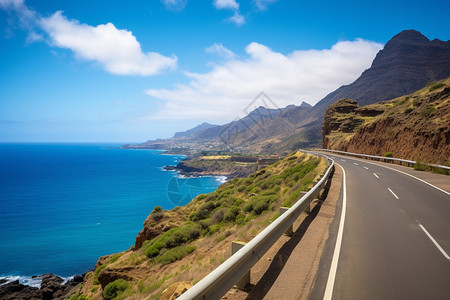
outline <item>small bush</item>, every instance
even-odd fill
[[[441,82],[439,83],[434,84],[427,90],[430,92],[434,91],[443,87],[444,85],[445,87],[445,83]]]
[[[418,101],[418,99],[413,99],[412,104],[413,107],[417,107]]]
[[[408,107],[404,109],[404,113],[407,114],[408,114],[414,110],[412,107]]]
[[[228,210],[229,209],[224,208],[220,208],[222,209],[217,210],[214,214],[211,219],[213,224],[220,223],[224,218],[224,216]]]
[[[424,171],[430,171],[430,166],[428,164],[420,162],[421,161],[417,161],[415,165],[414,164],[414,168],[415,170]]]
[[[100,266],[96,269],[95,269],[93,278],[95,279],[93,280],[97,280],[100,272],[105,268],[106,268],[107,265],[105,264]]]
[[[223,219],[227,222],[234,222],[236,218],[238,214],[239,216],[240,211],[239,207],[233,206],[226,212]]]
[[[105,288],[103,292],[103,298],[107,300],[111,300],[117,297],[121,294],[130,286],[129,283],[122,279],[118,279],[114,281],[109,283]]]
[[[155,257],[159,255],[162,249],[170,249],[178,246],[187,242],[192,241],[198,238],[201,234],[201,229],[199,224],[188,223],[184,225],[185,226],[170,229],[161,236],[159,238],[155,238],[151,243],[146,244],[145,255],[150,258]]]
[[[169,264],[184,257],[189,254],[196,250],[196,247],[192,246],[179,246],[172,249],[166,251],[161,255],[155,258],[155,261],[164,265]]]
[[[119,253],[117,254],[116,254],[113,256],[112,257],[110,261],[110,263],[113,263],[118,260],[121,256],[121,254]]]
[[[161,213],[162,211],[162,210],[161,206],[155,206],[155,207],[151,213],[152,214],[157,213]]]
[[[383,155],[386,157],[392,157],[393,156],[392,152],[387,152]]]
[[[428,106],[424,108],[423,108],[421,113],[423,117],[427,117],[431,116],[434,112],[435,111],[435,107],[431,105]]]

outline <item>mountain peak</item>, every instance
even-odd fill
[[[411,29],[409,30],[404,30],[392,37],[390,41],[388,41],[387,46],[390,42],[391,44],[400,43],[412,43],[427,44],[429,43],[429,39],[421,33],[418,31]]]

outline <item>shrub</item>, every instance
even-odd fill
[[[164,265],[169,264],[184,257],[189,254],[196,250],[196,247],[192,246],[179,246],[172,249],[166,251],[161,255],[155,258],[155,261]]]
[[[162,210],[161,206],[155,206],[155,207],[151,213],[152,214],[157,213],[161,213],[162,211]]]
[[[229,210],[225,208],[220,208],[222,209],[217,210],[214,214],[211,219],[213,224],[215,224],[221,222],[224,218],[225,213]]]
[[[214,202],[210,201],[201,205],[199,209],[197,210],[196,217],[199,220],[205,219],[211,212],[216,206]]]
[[[412,104],[413,107],[417,107],[418,99],[413,99]]]
[[[413,111],[413,108],[412,107],[408,107],[404,109],[404,113],[408,114]]]
[[[387,152],[383,155],[386,157],[392,157],[393,153],[392,155],[392,152]]]
[[[434,91],[441,88],[441,87],[445,86],[445,83],[441,82],[439,83],[434,84],[427,90],[430,92]]]
[[[93,280],[97,280],[100,272],[105,268],[106,268],[107,265],[105,264],[100,266],[96,269],[95,269],[93,278],[95,279]]]
[[[114,281],[109,283],[105,288],[103,292],[103,297],[108,300],[111,300],[117,297],[121,294],[130,286],[129,283],[122,279],[118,279]]]
[[[414,168],[415,170],[424,171],[428,171],[430,170],[430,166],[428,164],[420,162],[421,161],[417,161],[415,165],[414,164]]]
[[[240,211],[239,207],[235,206],[233,206],[226,212],[223,219],[228,222],[234,222],[236,218],[238,214],[239,216]]]
[[[423,117],[427,117],[431,116],[431,114],[435,111],[435,107],[431,105],[428,106],[424,108],[423,108],[421,113]]]
[[[263,200],[262,200],[258,202],[257,202],[254,207],[253,210],[256,215],[260,215],[263,212],[269,209],[269,203]]]
[[[162,248],[169,249],[176,247],[182,244],[187,242],[192,241],[199,237],[201,233],[200,225],[191,223],[184,224],[184,226],[170,229],[161,236],[159,238],[155,238],[149,245],[146,245],[146,249],[144,251],[146,256],[150,258],[159,255]]]

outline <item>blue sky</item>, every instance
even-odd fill
[[[449,1],[324,1],[256,0],[250,1],[228,0],[139,0],[135,1],[107,0],[94,1],[0,0],[0,142],[141,142],[151,139],[169,137],[176,131],[186,130],[204,121],[221,124],[245,115],[246,108],[262,90],[270,97],[274,106],[280,107],[305,101],[313,105],[327,94],[342,85],[351,83],[369,66],[376,54],[391,37],[405,29],[417,29],[430,39],[448,40],[450,35],[448,17]]]

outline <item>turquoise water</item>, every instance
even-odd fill
[[[160,205],[164,210],[188,203],[197,194],[213,191],[223,182],[223,178],[209,177],[195,178],[180,178],[174,171],[165,171],[161,168],[166,165],[174,165],[184,158],[179,155],[162,155],[160,151],[152,150],[133,150],[117,149],[121,145],[99,144],[0,144],[0,276],[19,276],[23,278],[50,272],[64,277],[83,273],[93,267],[100,256],[126,250],[134,244],[136,236],[141,229],[144,221],[155,205]]]

